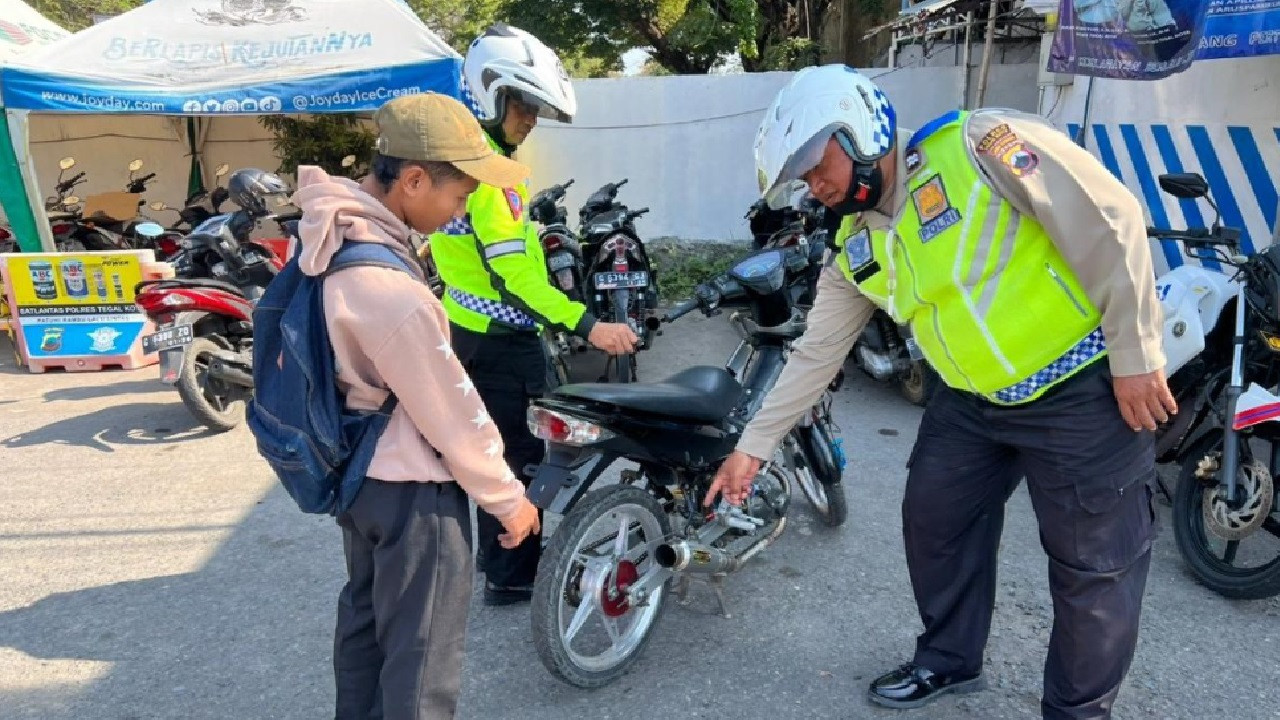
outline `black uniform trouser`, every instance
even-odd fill
[[[547,361],[539,335],[533,331],[494,335],[482,335],[454,325],[451,329],[454,349],[476,388],[504,443],[504,458],[513,472],[527,487],[533,478],[525,474],[525,466],[540,464],[544,456],[545,444],[530,433],[525,419],[530,399],[541,396],[547,390]],[[541,552],[540,535],[531,535],[518,547],[508,551],[499,544],[497,537],[505,531],[498,520],[483,510],[477,509],[477,531],[482,567],[488,581],[497,586],[512,587],[533,585]]]
[[[996,592],[998,546],[1003,526],[1005,503],[1025,474],[1047,560],[1055,616],[1045,665],[1042,710],[1044,718],[1107,718],[1134,654],[1154,528],[1150,482],[1154,477],[1154,446],[1151,432],[1135,433],[1121,418],[1104,358],[1025,407],[999,407],[970,394],[940,388],[927,407],[911,457],[903,507],[904,537],[911,581],[924,630],[918,638],[914,661],[939,673],[975,674],[981,671]]]

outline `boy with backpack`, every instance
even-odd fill
[[[540,530],[538,514],[504,460],[501,437],[451,348],[447,318],[414,256],[419,239],[462,213],[468,196],[478,183],[512,187],[526,179],[529,169],[491,150],[471,112],[453,98],[431,93],[395,98],[377,111],[378,146],[369,175],[361,183],[327,175],[320,167],[299,167],[295,204],[302,209],[298,254],[267,290],[255,309],[255,398],[248,415],[259,449],[303,511],[333,513],[342,529],[348,581],[340,594],[334,648],[337,718],[452,718],[457,703],[473,571],[468,496],[504,524],[503,546],[514,547]]]

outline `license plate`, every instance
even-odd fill
[[[188,324],[167,327],[155,333],[142,338],[142,347],[145,354],[149,354],[172,348],[185,346],[193,342],[193,326]]]
[[[594,277],[596,290],[607,290],[625,288],[641,288],[649,286],[649,273],[645,271],[634,271],[630,272],[606,272],[596,273]]]
[[[548,257],[548,266],[552,272],[562,269],[570,267],[574,264],[574,260],[573,256],[567,253],[562,253]]]

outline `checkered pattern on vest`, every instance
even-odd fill
[[[996,392],[994,396],[1000,403],[1015,403],[1025,400],[1042,388],[1056,381],[1100,355],[1106,348],[1102,330],[1098,328],[1088,335],[1053,362],[1024,381]]]
[[[478,297],[455,288],[449,288],[448,292],[451,298],[462,307],[486,316],[494,320],[519,328],[536,328],[536,322],[530,315],[516,308],[494,300]]]

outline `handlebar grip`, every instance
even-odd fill
[[[662,322],[669,323],[687,314],[693,310],[699,307],[700,303],[699,299],[691,299],[682,302],[675,306],[672,311],[663,316]]]
[[[619,188],[623,186],[629,182],[629,178],[624,178],[623,180],[617,183],[616,183],[615,187]]]

